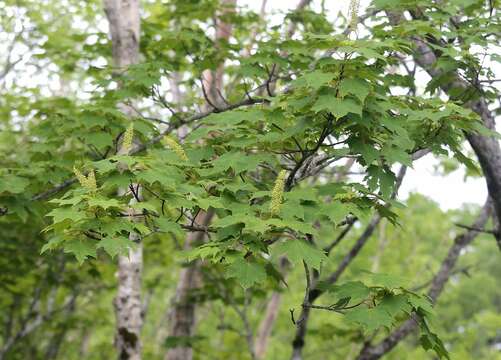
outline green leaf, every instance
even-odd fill
[[[420,319],[420,325],[421,335],[420,340],[422,347],[426,350],[433,350],[439,357],[441,359],[443,358],[450,359],[449,354],[442,341],[438,336],[438,335],[431,331],[427,324],[425,319]]]
[[[284,203],[282,207],[281,205],[280,212],[280,217],[286,221],[291,220],[295,221],[299,219],[304,221],[305,213],[303,207],[300,203],[299,201],[293,201],[289,200],[285,202]]]
[[[383,197],[389,198],[392,193],[394,189],[394,185],[396,181],[396,177],[391,170],[371,165],[367,168],[368,174],[368,184],[370,189],[374,191],[379,187],[380,190]]]
[[[103,248],[112,258],[118,255],[125,255],[128,253],[129,249],[135,246],[135,243],[128,238],[124,236],[120,236],[116,237],[106,237],[99,241],[95,248]]]
[[[155,221],[157,225],[159,230],[162,232],[171,233],[175,235],[180,235],[184,233],[182,227],[177,223],[173,221],[171,221],[165,218],[157,218]]]
[[[56,249],[64,242],[64,238],[61,236],[57,235],[49,239],[47,243],[43,245],[42,250],[41,248],[40,254],[42,254],[49,250],[49,251],[52,250]]]
[[[398,288],[403,288],[410,281],[398,275],[386,274],[382,274],[370,273],[370,277],[374,286],[378,286],[386,288],[391,290]]]
[[[97,131],[86,135],[85,139],[87,144],[93,145],[99,150],[100,150],[113,145],[113,137],[108,133],[104,131]]]
[[[329,83],[334,78],[334,74],[330,73],[326,73],[317,70],[304,75],[297,80],[297,82],[303,81],[304,80],[308,86],[314,89],[317,89]]]
[[[265,233],[270,226],[270,223],[254,216],[250,215],[236,214],[238,215],[233,215],[227,216],[223,218],[217,219],[213,224],[214,227],[224,227],[237,224],[244,224],[246,230],[250,231],[254,231],[260,233]]]
[[[365,161],[366,165],[370,165],[375,160],[379,159],[380,155],[379,151],[375,147],[373,144],[368,143],[361,139],[352,139],[349,143],[350,147],[354,153],[360,153]]]
[[[165,188],[173,190],[176,188],[176,184],[181,184],[184,180],[184,176],[179,169],[173,166],[168,166],[163,164],[162,167],[157,168],[149,169],[142,171],[136,175],[137,178],[150,184],[154,184],[157,183],[164,186]]]
[[[0,177],[0,193],[7,192],[7,193],[16,194],[22,193],[26,189],[30,183],[28,179],[21,177],[13,175],[7,175]]]
[[[393,318],[384,310],[377,307],[374,308],[358,307],[346,313],[345,318],[349,321],[357,323],[363,326],[367,331],[371,332],[383,326],[389,329],[393,323]]]
[[[304,261],[310,266],[316,269],[320,269],[321,263],[327,260],[327,258],[323,250],[318,249],[313,246],[305,241],[297,239],[291,240],[282,241],[276,245],[275,250],[276,251],[281,254],[286,254],[289,259],[294,263],[297,264],[302,261]]]
[[[289,200],[303,200],[310,201],[314,202],[317,201],[317,193],[316,189],[312,188],[294,188],[290,191],[285,193],[284,195],[284,199]]]
[[[76,258],[81,265],[87,258],[91,257],[96,258],[96,249],[94,245],[90,241],[86,240],[72,240],[64,243],[64,251],[67,253],[72,253]]]
[[[113,199],[99,198],[94,197],[89,199],[88,204],[89,206],[94,207],[99,207],[105,209],[105,210],[109,208],[117,208],[119,209],[123,207],[123,206],[117,199]]]
[[[404,150],[396,146],[390,144],[389,146],[384,146],[381,150],[381,154],[386,160],[389,165],[397,162],[410,167],[412,164],[412,159],[411,155]]]
[[[360,79],[343,79],[339,85],[338,89],[341,97],[345,97],[347,95],[352,95],[356,97],[363,103],[370,91],[370,87],[366,80]]]
[[[277,219],[268,219],[267,224],[279,227],[289,228],[295,231],[302,232],[300,233],[307,234],[318,235],[318,231],[315,229],[311,223],[297,221],[290,219],[285,220]]]
[[[86,218],[87,217],[85,213],[78,210],[78,209],[66,207],[62,207],[64,208],[58,208],[54,209],[45,216],[53,217],[53,223],[55,224],[61,222],[65,220],[70,220],[74,222],[77,222]]]
[[[417,310],[419,310],[432,317],[435,313],[433,306],[429,299],[424,296],[420,296],[416,294],[415,294],[410,293],[409,296],[408,300],[411,305]]]
[[[226,276],[229,278],[236,278],[242,287],[246,289],[250,287],[255,284],[263,282],[266,278],[266,271],[264,266],[258,263],[248,260],[241,258],[239,258],[229,265],[226,271]]]
[[[203,259],[214,259],[221,252],[220,248],[216,245],[212,244],[205,244],[198,247],[189,250],[184,252],[183,255],[188,261],[192,261],[198,258]]]
[[[370,289],[366,285],[359,281],[354,281],[352,282],[348,282],[337,286],[333,286],[329,291],[336,295],[337,298],[341,299],[346,298],[350,298],[351,303],[358,303],[368,298],[370,293]]]
[[[78,195],[72,197],[60,199],[53,199],[48,202],[58,204],[62,206],[67,205],[75,205],[81,202],[85,197],[82,195]]]
[[[324,111],[328,111],[338,119],[348,114],[349,113],[362,114],[362,105],[361,105],[352,99],[348,98],[343,99],[337,98],[332,95],[321,95],[316,102],[312,108],[312,110],[317,112]]]
[[[408,300],[408,296],[404,294],[400,294],[396,295],[389,293],[388,292],[377,306],[387,312],[391,317],[395,318],[399,313],[403,312],[410,316],[412,310],[412,306]]]
[[[201,173],[206,176],[216,174],[227,170],[231,168],[238,174],[246,171],[255,170],[260,163],[265,162],[275,162],[271,156],[263,154],[259,155],[249,155],[245,153],[241,152],[230,152],[222,155],[210,163],[213,167],[209,169],[205,169],[201,170]]]
[[[333,201],[326,204],[322,204],[321,209],[319,213],[327,216],[330,220],[336,224],[338,224],[342,221],[345,220],[350,211],[350,207],[339,201]]]
[[[207,211],[210,207],[217,209],[225,209],[226,207],[222,202],[220,198],[218,197],[210,197],[206,198],[201,198],[197,199],[197,202],[200,207],[201,208]]]

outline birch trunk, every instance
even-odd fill
[[[132,232],[128,237],[138,245],[135,249],[130,249],[128,256],[118,256],[118,285],[117,294],[114,302],[116,321],[115,345],[119,354],[118,359],[141,360],[141,347],[140,334],[142,326],[141,283],[141,278],[143,258],[142,247],[138,234]],[[139,0],[104,0],[104,8],[109,24],[109,30],[112,42],[113,63],[117,68],[122,69],[139,61],[140,18],[139,11]]]

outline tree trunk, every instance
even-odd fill
[[[104,0],[104,8],[109,24],[109,30],[112,42],[112,52],[114,65],[119,68],[123,68],[138,62],[139,58],[140,19],[139,10],[139,0]]]
[[[192,359],[193,354],[189,338],[192,337],[196,322],[195,312],[196,308],[196,302],[192,295],[194,289],[198,287],[200,283],[200,262],[195,262],[188,265],[181,270],[175,296],[172,302],[172,308],[169,317],[169,337],[178,342],[176,346],[169,349],[166,355],[166,360],[185,360]],[[201,232],[190,232],[187,236],[185,245],[185,249],[189,249],[201,242],[205,239],[205,233]],[[200,225],[207,226],[210,222],[213,215],[213,211],[205,212],[203,211],[196,216],[195,222]]]
[[[141,285],[142,259],[142,247],[140,243],[137,243],[137,249],[129,249],[129,256],[119,256],[118,263],[118,290],[114,302],[116,318],[116,324],[115,345],[119,353],[119,359],[126,359],[137,360],[141,359],[141,346],[140,335],[142,324]],[[131,233],[129,237],[133,241],[138,238],[137,234]]]
[[[132,233],[128,237],[137,244],[136,248],[129,250],[128,256],[119,256],[118,263],[118,290],[114,302],[116,318],[116,324],[115,345],[119,354],[119,359],[126,359],[137,360],[141,359],[141,347],[140,334],[142,326],[141,283],[141,278],[143,258],[142,246],[138,234]],[[122,69],[139,61],[140,18],[139,11],[139,0],[104,0],[104,8],[109,24],[109,30],[112,41],[113,62],[115,66]]]
[[[277,291],[273,292],[267,305],[265,314],[264,318],[259,327],[254,346],[254,351],[256,359],[263,359],[267,349],[268,340],[270,335],[278,313],[282,294]]]

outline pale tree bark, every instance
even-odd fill
[[[138,62],[139,58],[140,21],[139,6],[139,0],[104,0],[104,8],[109,24],[109,30],[112,42],[113,64],[119,68],[123,68]]]
[[[439,270],[433,279],[428,294],[432,302],[435,303],[442,292],[446,284],[450,277],[460,255],[462,250],[472,242],[479,233],[477,230],[484,228],[492,212],[492,202],[488,200],[472,226],[470,230],[456,237],[453,244],[450,248],[446,257],[443,261]],[[375,345],[367,344],[364,346],[356,360],[375,360],[380,358],[390,351],[403,339],[416,330],[418,324],[415,320],[409,319],[384,339]]]
[[[268,345],[268,341],[270,337],[277,317],[280,309],[280,305],[282,296],[282,292],[278,291],[274,291],[267,303],[265,314],[258,328],[254,343],[254,354],[256,359],[264,359]],[[280,259],[280,272],[284,278],[286,274],[289,266],[288,260],[284,257]]]
[[[263,359],[266,353],[269,338],[271,334],[276,318],[278,314],[282,295],[280,292],[276,291],[272,293],[266,307],[265,315],[259,326],[254,345],[254,353],[256,359]]]
[[[200,286],[200,263],[196,261],[181,270],[176,291],[169,314],[169,337],[179,341],[177,346],[171,348],[166,352],[165,360],[190,360],[194,357],[192,347],[188,339],[193,336],[196,324],[196,302],[192,295],[194,289]],[[215,71],[208,70],[203,72],[202,77],[202,84],[203,92],[207,102],[205,109],[208,111],[212,108],[219,108],[224,106],[224,99],[222,94],[224,69],[224,64],[220,64]],[[216,30],[216,37],[215,42],[217,47],[219,42],[228,40],[231,36],[232,26],[222,21],[220,16],[235,11],[236,0],[221,0],[221,14],[217,17]],[[186,235],[185,248],[188,249],[193,247],[205,240],[205,234],[201,232],[191,232]],[[210,222],[214,214],[212,210],[206,211],[200,210],[195,219],[195,223],[200,225],[207,226]]]
[[[115,343],[120,359],[126,359],[137,360],[141,359],[141,345],[140,336],[143,320],[141,298],[143,254],[141,240],[138,234],[131,232],[128,238],[136,243],[136,247],[129,250],[128,256],[118,256],[118,287],[116,297],[114,301],[116,320],[116,326]],[[109,30],[112,42],[113,61],[115,66],[121,70],[130,65],[137,63],[139,59],[140,20],[139,7],[139,0],[104,0],[104,8],[109,24]],[[128,112],[125,107],[124,112]]]

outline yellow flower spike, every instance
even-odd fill
[[[73,167],[73,171],[78,181],[81,185],[83,187],[87,187],[87,178],[75,167]]]
[[[271,194],[271,198],[270,211],[272,216],[276,215],[280,212],[280,208],[282,203],[285,184],[286,176],[287,173],[286,170],[281,170],[277,177]]]
[[[171,148],[178,156],[180,158],[185,161],[189,160],[185,151],[181,145],[175,140],[169,136],[165,136],[164,139],[165,144]]]
[[[358,23],[358,18],[360,2],[359,0],[352,0],[350,1],[349,12],[349,28],[351,31],[355,31]]]
[[[97,186],[94,169],[90,171],[87,177],[80,172],[76,167],[75,168],[74,166],[73,171],[78,181],[81,185],[83,187],[93,192],[97,192]]]
[[[95,174],[94,170],[91,170],[88,175],[87,178],[87,187],[90,191],[95,192],[97,191],[97,186]]]
[[[129,127],[126,130],[124,134],[123,139],[121,150],[122,154],[128,154],[130,150],[132,147],[133,138],[134,134],[134,125],[132,122]]]

